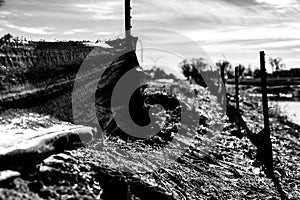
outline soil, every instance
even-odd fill
[[[267,178],[262,168],[256,161],[256,148],[247,137],[238,138],[232,134],[237,127],[220,114],[219,107],[210,93],[202,87],[182,82],[178,83],[163,83],[151,82],[147,93],[155,92],[167,95],[173,94],[188,107],[191,112],[191,118],[201,116],[202,122],[192,130],[188,130],[192,134],[179,139],[178,144],[189,139],[192,144],[184,151],[177,152],[176,147],[165,150],[164,145],[160,145],[161,137],[154,137],[147,141],[125,141],[115,137],[110,137],[105,134],[83,147],[78,149],[68,150],[53,155],[36,165],[29,168],[18,175],[0,182],[0,199],[130,199],[280,199],[280,195],[271,179]],[[270,117],[274,158],[275,173],[289,199],[300,199],[300,157],[299,126],[292,124],[279,114],[275,114]],[[263,117],[261,113],[259,102],[249,102],[245,100],[241,104],[242,114],[248,126],[255,134],[262,130]],[[1,123],[9,123],[24,113],[32,112],[36,109],[27,109],[11,109],[1,113]],[[51,116],[54,120],[47,120],[48,123],[56,122],[55,116]],[[217,137],[206,137],[210,133]],[[175,88],[181,88],[180,94]],[[164,126],[164,130],[168,130],[168,126]],[[164,155],[174,155],[168,157]],[[162,117],[158,114],[158,118]]]

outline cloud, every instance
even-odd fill
[[[8,19],[8,17],[11,18],[13,17],[14,18],[31,17],[36,17],[39,15],[27,12],[23,12],[18,10],[11,9],[13,10],[0,10],[0,19]]]
[[[237,4],[232,0],[230,2],[223,0],[185,0],[183,3],[182,0],[171,0],[173,2],[157,0],[147,1],[137,0],[133,2],[133,22],[141,26],[159,26],[176,28],[178,30],[186,29],[190,31],[194,29],[204,29],[207,27],[212,27],[216,29],[220,28],[225,28],[229,26],[250,26],[254,27],[258,25],[266,25],[282,23],[293,20],[294,21],[299,21],[300,12],[298,12],[294,9],[286,13],[282,13],[275,9],[258,4],[253,1],[244,6]]]
[[[55,28],[47,27],[33,27],[17,26],[15,25],[6,21],[0,21],[5,27],[18,30],[26,33],[42,35],[50,35],[55,33],[53,32],[48,32],[50,31],[54,29]]]
[[[235,41],[236,42],[243,42],[244,40],[248,41],[263,40],[263,39],[268,40],[272,39],[275,40],[290,39],[288,40],[300,39],[300,28],[297,28],[300,24],[299,25],[292,23],[287,23],[283,25],[275,25],[277,26],[271,25],[267,26],[247,27],[240,27],[228,28],[223,30],[219,29],[209,29],[201,30],[201,29],[190,31],[186,31],[185,34],[189,37],[193,39],[199,41],[203,43],[214,43],[227,42],[225,41],[231,42]]]
[[[300,40],[300,13],[297,7],[297,2],[288,0],[286,1],[271,1],[254,0],[250,1],[230,0],[176,0],[168,1],[154,0],[150,1],[136,0],[132,2],[133,6],[133,24],[135,28],[150,26],[166,27],[182,33],[195,41],[205,49],[213,58],[218,59],[224,54],[236,62],[241,62],[250,63],[254,65],[257,63],[257,51],[264,49],[271,55],[273,54],[286,58],[293,57],[296,53],[291,49],[296,47]],[[170,40],[156,41],[159,43],[172,42],[170,37]],[[178,42],[173,40],[173,44]],[[289,64],[294,66],[294,63]]]
[[[300,47],[298,48],[291,49],[294,51],[299,52],[300,52]],[[300,56],[300,55],[298,56],[299,58]]]
[[[34,34],[45,35],[50,35],[54,34],[53,32],[49,32],[49,30],[53,30],[53,28],[47,27],[10,27],[13,28],[17,29],[23,32]]]
[[[292,49],[300,49],[292,43],[300,40],[300,12],[299,0],[183,0],[174,0],[170,1],[156,0],[147,1],[141,0],[133,0],[132,5],[132,13],[133,35],[136,29],[143,27],[161,27],[171,29],[182,33],[197,42],[215,55],[219,56],[223,53],[230,57],[247,62],[257,62],[257,48],[266,48],[285,58],[294,58],[300,52]],[[49,1],[31,0],[22,1],[16,0],[9,0],[0,8],[0,24],[1,28],[14,34],[25,34],[28,38],[33,37],[37,38],[44,34],[46,39],[85,39],[94,40],[100,37],[113,37],[117,31],[123,34],[124,20],[124,1],[116,0],[53,0]],[[158,35],[164,39],[154,42],[166,45],[178,44],[178,40],[162,35]],[[1,20],[9,23],[5,24]],[[85,32],[89,34],[79,34]]]
[[[0,7],[4,4],[4,0],[0,0]]]
[[[297,4],[296,0],[256,0],[257,3],[261,3],[273,6],[279,8],[286,8],[292,6],[297,5]]]
[[[64,32],[63,34],[66,35],[73,35],[79,33],[84,33],[90,31],[87,29],[72,29],[72,30]]]
[[[38,15],[32,13],[24,12],[23,15],[27,17],[37,17]]]
[[[4,19],[8,17],[8,16],[12,16],[14,14],[10,11],[4,10],[0,10],[0,19]]]
[[[94,19],[108,20],[115,19],[122,19],[123,15],[122,13],[123,9],[123,1],[114,1],[102,0],[104,1],[100,1],[89,3],[78,3],[72,4],[72,7],[78,12],[91,14]]]
[[[281,49],[289,47],[300,47],[300,40],[288,40],[286,41],[276,41],[265,43],[258,45],[256,45],[256,48],[266,49],[267,48],[272,48],[276,49],[277,48]]]
[[[111,35],[113,32],[103,31],[102,32],[98,32],[95,34],[103,36]]]
[[[300,58],[287,58],[283,61],[292,62],[300,63]],[[299,68],[299,66],[300,68],[299,63],[297,67]]]

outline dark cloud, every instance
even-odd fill
[[[0,0],[0,7],[4,4],[4,0]]]

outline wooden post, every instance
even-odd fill
[[[270,176],[271,175],[272,177],[273,171],[273,162],[272,145],[270,137],[269,115],[268,110],[268,102],[267,93],[266,76],[265,59],[265,55],[264,51],[261,51],[260,54],[261,75],[262,96],[263,105],[264,125],[264,130],[262,133],[261,143],[259,147],[258,148],[258,155],[257,155],[259,158],[265,165]]]
[[[243,78],[242,69],[243,66],[240,64],[238,65],[239,77],[239,78]]]
[[[239,67],[235,67],[235,90],[236,104],[236,108],[239,113]]]
[[[237,111],[236,115],[239,116],[240,112],[239,103],[239,67],[235,67],[235,91],[236,107],[236,113]],[[241,121],[237,120],[237,125],[239,132],[240,130],[240,122]]]
[[[225,85],[226,87],[225,78],[225,66],[222,64],[220,67],[221,72],[221,76],[225,89],[226,89]]]
[[[125,31],[126,39],[129,39],[131,36],[131,27],[132,29],[131,22],[131,4],[130,6],[131,0],[125,0]]]

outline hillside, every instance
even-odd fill
[[[159,133],[146,139],[127,137],[113,121],[114,113],[110,108],[110,95],[117,81],[130,70],[139,66],[134,52],[126,52],[118,45],[112,49],[97,48],[92,51],[87,61],[93,63],[100,58],[101,62],[90,70],[78,72],[79,90],[73,90],[74,78],[81,60],[91,47],[68,43],[53,43],[49,44],[44,42],[41,47],[37,43],[24,45],[27,47],[3,46],[2,52],[5,62],[1,62],[5,69],[4,73],[12,72],[16,78],[6,78],[2,83],[2,94],[12,94],[15,98],[8,99],[2,98],[7,106],[3,107],[0,114],[2,141],[0,160],[3,164],[0,173],[0,199],[103,199],[107,200],[126,199],[281,199],[277,188],[271,180],[265,176],[264,171],[255,158],[256,148],[247,137],[235,137],[237,126],[228,120],[217,100],[206,88],[180,80],[169,81],[149,79],[143,82],[140,80],[142,72],[135,71],[135,82],[147,85],[136,92],[132,100],[133,120],[139,123],[145,123],[149,120],[147,116],[149,110],[154,111],[153,117],[160,129]],[[300,157],[299,127],[289,122],[277,113],[270,118],[271,124],[275,172],[289,199],[299,199]],[[257,133],[262,130],[262,116],[259,102],[249,102],[241,102],[244,118],[252,132]],[[78,98],[78,115],[74,116],[72,108],[72,94]],[[31,147],[26,149],[21,145],[15,145],[14,141],[21,140],[28,137],[33,139],[25,143]],[[47,73],[46,77],[34,77],[24,74],[32,74],[34,70]],[[85,103],[96,97],[96,113]],[[44,133],[55,134],[55,130],[64,133],[50,139]],[[57,79],[51,81],[50,71],[54,74],[62,74]],[[36,87],[42,95],[30,94]],[[88,140],[79,142],[80,133]],[[74,125],[74,118],[80,121],[83,125]],[[105,132],[94,127],[98,122]],[[25,96],[17,96],[17,92],[25,91]],[[154,106],[160,103],[166,111]],[[27,59],[26,52],[30,51],[32,56]],[[185,116],[177,114],[184,109]],[[97,89],[94,96],[89,90]],[[5,146],[12,146],[9,152]],[[17,104],[7,104],[17,100]],[[128,85],[123,85],[125,92]],[[115,56],[119,58],[110,62]],[[130,129],[125,122],[124,127]],[[66,83],[67,87],[60,87]],[[34,100],[33,104],[28,100]],[[122,112],[122,100],[120,106]],[[75,57],[70,56],[74,53]]]
[[[82,63],[91,51],[96,48],[100,55],[102,64],[109,62],[110,57],[113,53],[111,49],[87,45],[82,42],[75,42],[71,41],[67,42],[49,42],[41,41],[37,42],[33,41],[25,42],[16,42],[11,39],[3,41],[3,37],[0,46],[0,100],[1,104],[7,106],[23,100],[46,96],[63,90],[72,87],[77,73]]]
[[[139,142],[125,142],[119,139],[111,140],[106,136],[95,140],[85,147],[74,150],[68,150],[50,157],[30,170],[30,173],[24,172],[2,185],[0,191],[0,199],[6,199],[10,196],[15,198],[20,197],[24,199],[48,199],[52,198],[63,199],[73,198],[78,199],[150,199],[154,196],[158,199],[279,199],[279,195],[272,181],[265,176],[263,170],[255,162],[255,148],[247,138],[240,139],[231,135],[232,125],[225,121],[224,125],[229,128],[222,131],[212,145],[208,149],[208,154],[203,156],[201,148],[205,137],[205,131],[218,131],[211,128],[213,123],[224,121],[213,110],[218,107],[210,105],[210,95],[204,88],[193,86],[199,92],[198,96],[193,95],[194,91],[188,89],[189,85],[180,83],[181,87],[189,90],[183,100],[189,106],[202,107],[195,112],[207,117],[207,126],[201,126],[198,133],[194,133],[193,139],[200,147],[192,148],[174,160],[164,157],[157,148],[149,143]],[[271,118],[274,150],[276,173],[282,182],[284,189],[291,199],[298,199],[300,195],[298,187],[299,183],[299,141],[294,133],[299,133],[300,128],[284,122],[276,117]],[[261,128],[261,122],[262,114],[254,111],[249,107],[242,104],[246,119],[252,130],[257,131]],[[172,86],[167,84],[151,83],[152,89],[163,93],[165,89]],[[29,110],[18,111],[22,115]],[[113,192],[118,187],[119,193]],[[6,123],[13,123],[9,119]],[[43,126],[43,122],[40,122],[39,126]],[[16,111],[11,109],[8,113]]]

